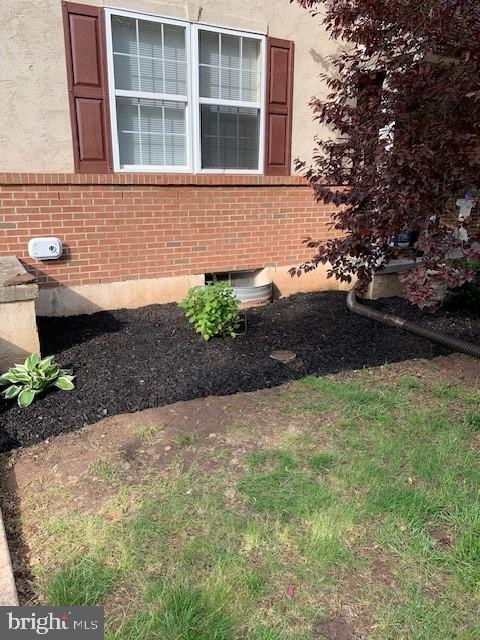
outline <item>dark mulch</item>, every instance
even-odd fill
[[[346,309],[344,293],[325,292],[316,294],[298,295],[277,301],[271,305],[247,311],[248,331],[235,339],[215,339],[206,343],[199,338],[186,321],[182,311],[175,304],[150,306],[135,310],[124,310],[67,318],[39,318],[39,324],[43,355],[55,353],[61,365],[73,367],[76,375],[76,389],[71,392],[51,392],[39,398],[28,409],[20,410],[15,403],[0,400],[0,451],[31,444],[48,437],[93,423],[108,415],[129,412],[210,395],[223,395],[269,387],[309,374],[324,374],[415,358],[431,358],[448,352],[432,343],[353,314]],[[480,319],[459,311],[435,316],[419,312],[399,298],[375,303],[377,307],[425,322],[441,331],[452,331],[465,339],[480,342]],[[286,366],[268,357],[273,349],[290,349],[298,354],[297,360]]]

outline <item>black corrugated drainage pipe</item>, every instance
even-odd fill
[[[449,348],[455,351],[462,352],[475,357],[480,358],[480,346],[465,341],[451,336],[439,333],[436,331],[404,319],[403,318],[376,310],[359,303],[357,299],[357,292],[354,286],[349,292],[347,296],[347,306],[353,312],[373,320],[378,321],[390,326],[402,329],[418,336],[425,338]]]

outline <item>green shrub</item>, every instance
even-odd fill
[[[7,385],[7,387],[2,393],[5,399],[10,399],[17,398],[18,405],[23,408],[29,406],[33,401],[36,395],[49,387],[54,386],[62,390],[70,390],[74,388],[72,370],[62,369],[54,362],[54,356],[50,356],[42,359],[36,354],[30,354],[23,365],[17,364],[0,377],[0,385]]]
[[[189,290],[186,297],[179,306],[183,308],[189,321],[205,341],[216,336],[228,336],[235,337],[239,322],[238,302],[231,287],[226,283],[207,284],[204,288],[193,288]]]

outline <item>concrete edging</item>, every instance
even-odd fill
[[[4,282],[18,275],[26,275],[26,270],[15,256],[0,256],[0,374],[16,363],[21,362],[33,352],[40,353],[40,347],[35,312],[35,305],[38,294],[38,284],[22,284],[3,287]]]
[[[0,606],[17,606],[19,603],[13,572],[12,564],[5,531],[2,514],[0,508]]]

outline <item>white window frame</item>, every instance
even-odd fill
[[[265,98],[265,36],[242,31],[201,24],[193,24],[191,30],[192,44],[191,49],[193,53],[192,67],[196,71],[192,74],[193,84],[193,93],[195,97],[194,118],[194,162],[197,173],[222,174],[262,174],[264,161]],[[199,60],[199,31],[207,31],[259,40],[260,44],[260,95],[258,101],[252,102],[200,97],[199,84],[200,67]],[[201,165],[201,135],[200,104],[253,108],[259,110],[260,125],[259,132],[258,169],[203,169]]]
[[[191,172],[193,167],[191,146],[192,118],[191,68],[189,61],[191,57],[190,48],[191,39],[190,32],[190,24],[183,21],[114,9],[105,9],[106,21],[106,41],[111,134],[113,157],[113,167],[115,172]],[[146,20],[159,23],[175,25],[185,28],[185,37],[187,72],[187,94],[185,103],[185,96],[177,96],[169,94],[119,90],[115,89],[112,26],[112,16],[123,16],[135,19]],[[173,101],[181,102],[186,104],[186,112],[187,164],[180,166],[148,165],[120,165],[119,141],[118,137],[116,97],[129,97]]]
[[[265,102],[266,90],[265,68],[266,38],[264,34],[248,32],[205,24],[112,8],[105,8],[106,26],[106,44],[111,138],[113,157],[113,167],[115,172],[193,173],[212,174],[243,174],[256,175],[264,173]],[[123,16],[136,19],[175,25],[185,28],[187,72],[187,98],[185,103],[185,96],[176,96],[169,94],[119,90],[115,90],[112,26],[112,16]],[[131,97],[182,102],[186,104],[187,164],[183,166],[141,165],[120,165],[119,143],[117,126],[116,97]],[[200,30],[204,30],[260,40],[260,98],[255,102],[205,98],[199,97],[199,53],[198,48]],[[258,109],[260,118],[258,156],[258,169],[203,169],[201,165],[201,133],[200,104],[253,108]]]

